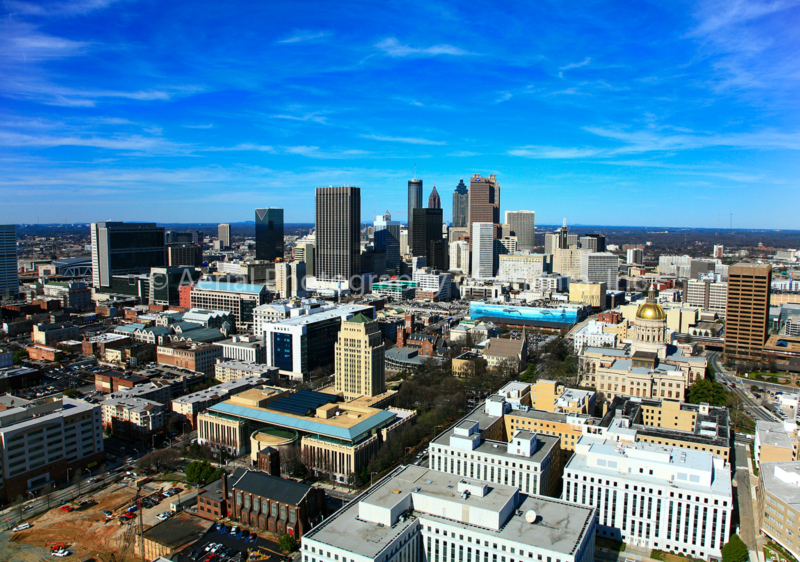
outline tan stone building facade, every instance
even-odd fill
[[[377,322],[373,321],[361,314],[359,314],[342,323],[335,349],[335,387],[337,392],[341,392],[347,402],[362,396],[375,396],[385,392],[385,361],[381,330]]]

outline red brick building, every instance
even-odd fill
[[[609,311],[598,314],[598,321],[609,324],[618,324],[622,322],[623,318],[622,313],[615,311]]]
[[[95,374],[95,389],[100,392],[109,393],[132,388],[137,385],[144,384],[149,382],[149,378],[137,375],[129,374],[117,371],[110,370],[104,372]]]
[[[60,360],[60,357],[63,352],[55,347],[38,344],[37,344],[26,347],[29,359],[34,360],[56,361]]]
[[[191,293],[194,285],[183,285],[178,288],[179,298],[179,306],[187,310],[191,309]]]
[[[230,477],[223,476],[221,480],[202,489],[198,496],[198,516],[213,520],[224,514],[230,517],[235,517],[243,525],[281,535],[287,534],[299,539],[327,514],[324,490],[291,480],[286,480],[263,472],[238,468]]]

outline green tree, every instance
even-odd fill
[[[188,465],[185,472],[187,481],[190,484],[198,484],[203,485],[216,480],[221,477],[224,472],[222,468],[215,469],[208,461],[194,461]]]
[[[78,394],[78,390],[70,388],[71,389],[66,389],[62,392],[63,396],[70,398],[74,397]]]
[[[26,350],[23,349],[15,351],[12,357],[13,362],[15,365],[19,365],[28,356]]]
[[[727,396],[724,387],[721,383],[716,382],[706,379],[700,379],[688,388],[687,401],[690,403],[697,404],[705,402],[712,406],[726,406],[727,402]]]
[[[527,366],[524,372],[520,376],[520,381],[528,383],[532,383],[536,382],[537,375],[536,374],[536,365],[532,362],[528,362]]]
[[[748,548],[738,535],[734,534],[730,538],[728,542],[722,547],[722,554],[723,562],[746,562],[749,558]]]
[[[290,535],[286,534],[281,536],[278,542],[278,546],[285,552],[288,553],[292,552],[297,549],[297,542],[295,538]]]

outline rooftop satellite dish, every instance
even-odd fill
[[[532,524],[536,521],[537,517],[537,513],[533,510],[528,510],[525,515],[526,521],[531,524]]]

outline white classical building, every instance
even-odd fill
[[[729,537],[733,505],[730,469],[723,458],[714,456],[710,452],[642,443],[625,442],[626,429],[620,425],[618,432],[599,428],[587,427],[564,471],[562,499],[597,508],[598,536],[648,548],[674,552],[695,558],[721,557],[721,549]],[[595,430],[605,435],[590,435]]]
[[[588,347],[606,347],[615,348],[617,343],[617,335],[613,333],[604,333],[605,323],[596,321],[590,321],[573,335],[573,341],[574,349],[578,354],[584,349]]]
[[[302,549],[303,562],[502,562],[590,562],[594,561],[595,509],[544,497],[523,495],[514,487],[458,477],[412,465],[398,467],[374,486],[303,536]]]

